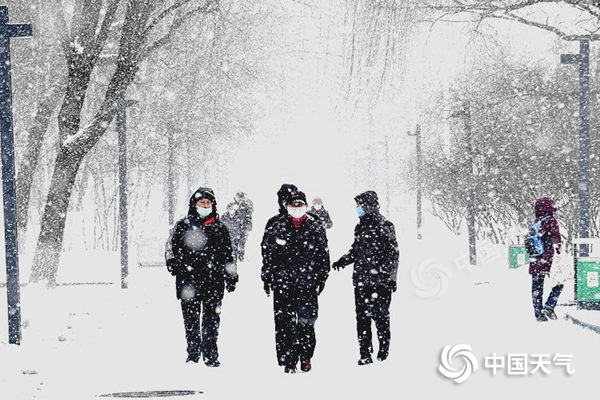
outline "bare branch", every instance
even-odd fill
[[[192,1],[190,0],[182,0],[177,2],[171,6],[162,11],[157,17],[148,24],[144,31],[144,35],[148,35],[150,31],[156,27],[160,22],[170,15],[174,13],[179,9]],[[207,0],[207,3],[211,3],[213,0]]]
[[[113,21],[120,2],[120,0],[112,0],[109,4],[103,20],[98,34],[95,41],[97,46],[101,49],[107,37],[110,30],[110,27]]]
[[[190,19],[193,15],[202,13],[209,12],[210,5],[205,5],[194,9],[186,13],[173,22],[173,24],[167,33],[160,38],[155,41],[147,47],[143,53],[142,57],[146,57],[155,51],[163,46],[171,40],[179,28]]]
[[[545,23],[538,22],[519,15],[514,13],[535,5],[552,3],[557,4],[563,2],[594,17],[600,18],[600,8],[596,6],[592,6],[583,4],[578,0],[525,0],[516,3],[499,6],[487,1],[479,1],[469,4],[459,1],[454,1],[454,5],[446,5],[426,4],[419,7],[422,9],[433,11],[443,12],[442,16],[435,20],[432,25],[441,20],[449,15],[468,14],[478,15],[477,26],[485,19],[502,19],[517,22],[545,30],[552,33],[565,40],[571,41],[584,39],[593,40],[600,40],[600,35],[594,34],[600,27],[586,34],[570,34],[555,26],[553,26],[546,21]],[[446,23],[451,21],[443,20]]]
[[[527,19],[514,14],[515,13],[508,13],[505,15],[490,15],[491,18],[510,20],[518,22],[527,25],[542,29],[553,33],[565,40],[571,41],[584,39],[595,40],[600,40],[600,35],[595,34],[583,35],[579,35],[569,34],[553,26],[549,25],[545,23],[540,23],[533,21]]]
[[[153,43],[147,46],[145,50],[143,51],[142,55],[143,59],[170,41],[181,26],[189,20],[193,15],[199,14],[212,13],[213,11],[211,2],[209,1],[204,5],[191,10],[181,16],[174,21],[169,30],[169,32],[164,35]]]

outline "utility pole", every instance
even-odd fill
[[[420,125],[416,125],[416,129],[414,134],[408,131],[408,136],[415,136],[416,140],[416,169],[417,191],[416,199],[417,215],[417,239],[422,239],[422,176],[421,178],[422,170],[422,163],[421,140],[421,134]]]
[[[579,169],[578,178],[579,200],[579,238],[589,238],[589,232],[590,211],[589,188],[589,151],[590,147],[589,128],[589,40],[583,38],[580,42],[580,52],[577,54],[561,54],[561,63],[566,64],[577,64],[579,69],[580,98],[579,117],[580,126],[579,141]],[[580,256],[588,256],[588,249],[587,244],[580,246]]]
[[[118,155],[119,177],[119,214],[120,236],[121,283],[121,288],[124,289],[128,287],[128,207],[127,174],[126,117],[126,108],[133,105],[138,102],[134,100],[127,100],[123,99],[119,101],[117,109],[116,125],[118,134]]]
[[[169,226],[172,226],[174,222],[175,204],[175,175],[173,170],[173,166],[175,161],[175,143],[173,137],[173,130],[170,124],[167,129],[167,144],[168,148],[167,150],[168,154],[167,171],[167,192],[168,214],[168,222]],[[189,169],[187,175],[190,175]]]
[[[471,123],[470,104],[466,100],[463,106],[463,110],[455,112],[450,116],[455,117],[462,117],[464,121],[466,136],[466,156],[469,169],[468,176],[468,184],[466,198],[467,218],[467,222],[469,241],[469,256],[470,264],[474,266],[476,265],[476,241],[475,218],[475,206],[474,183],[474,162],[472,140],[472,128]]]
[[[0,101],[2,178],[4,215],[6,272],[7,284],[8,325],[9,343],[19,345],[21,340],[21,317],[19,275],[17,222],[16,205],[15,170],[14,161],[14,141],[12,111],[12,100],[10,66],[10,39],[14,37],[23,37],[32,36],[32,28],[30,24],[8,24],[8,10],[7,6],[0,6]]]
[[[390,219],[390,181],[389,176],[390,172],[389,153],[389,138],[386,134],[384,142],[385,150],[385,155],[386,173],[385,175],[386,179],[385,183],[386,187],[386,216]]]

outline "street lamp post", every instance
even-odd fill
[[[421,134],[420,125],[417,125],[414,134],[409,129],[408,134],[410,136],[415,136],[416,140],[416,159],[417,167],[416,165],[417,187],[416,203],[417,211],[417,239],[422,239],[422,183],[421,179],[422,169],[422,163],[421,140]]]
[[[23,37],[32,36],[32,28],[30,24],[8,24],[8,9],[5,5],[0,10],[0,101],[1,139],[2,180],[5,240],[5,250],[7,289],[8,323],[9,343],[19,345],[21,340],[21,315],[19,277],[18,246],[14,154],[14,141],[12,111],[11,78],[10,71],[11,64],[10,59],[10,39],[16,37]]]
[[[123,99],[119,101],[117,109],[116,125],[118,134],[118,155],[119,177],[119,214],[120,236],[120,250],[121,272],[121,288],[124,289],[128,287],[128,214],[127,210],[128,206],[127,179],[127,158],[126,135],[126,108],[135,104],[136,100],[129,100]]]
[[[168,154],[167,187],[168,219],[169,226],[173,226],[175,215],[175,173],[173,169],[174,167],[173,165],[175,161],[175,142],[173,136],[173,128],[169,125],[167,129],[167,150]],[[188,177],[191,175],[188,167],[187,173]],[[187,142],[189,147],[189,140],[185,141]],[[188,186],[189,188],[189,181]]]
[[[589,150],[590,146],[589,131],[589,40],[583,39],[580,42],[580,52],[577,54],[561,54],[561,63],[566,64],[577,64],[579,68],[580,100],[579,115],[580,128],[579,139],[579,170],[578,174],[579,206],[579,238],[589,238],[589,232],[590,209],[589,190]],[[580,256],[587,256],[588,252],[587,246],[580,246]]]
[[[385,153],[384,151],[385,163],[385,168],[386,172],[385,176],[386,178],[385,182],[386,192],[386,216],[390,219],[390,180],[389,176],[390,172],[389,153],[389,138],[386,134],[384,142]]]
[[[462,117],[464,121],[466,136],[466,152],[467,162],[469,166],[468,184],[466,200],[467,214],[467,222],[469,241],[469,260],[471,265],[476,265],[476,249],[475,210],[474,177],[474,171],[472,137],[470,106],[468,101],[464,103],[463,110],[455,112],[450,116],[455,117]]]

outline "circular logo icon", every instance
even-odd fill
[[[471,347],[466,344],[459,344],[454,346],[448,345],[443,348],[441,355],[441,364],[439,368],[440,373],[446,377],[452,379],[457,383],[461,383],[468,379],[473,371],[477,370],[478,366],[477,360],[471,351]],[[455,369],[452,365],[452,360],[455,356],[463,358],[463,366],[459,369]]]
[[[419,297],[431,297],[435,296],[439,298],[444,296],[448,288],[449,279],[452,277],[452,273],[448,267],[438,262],[435,257],[430,257],[423,261],[416,267],[411,270],[411,279],[416,288],[415,291]]]

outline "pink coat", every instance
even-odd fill
[[[553,201],[549,198],[545,197],[537,200],[535,206],[536,222],[545,217],[547,218],[542,222],[540,232],[544,246],[544,253],[540,256],[530,258],[529,274],[542,273],[549,273],[551,268],[554,254],[554,245],[562,243],[558,222],[553,214],[556,210]]]

